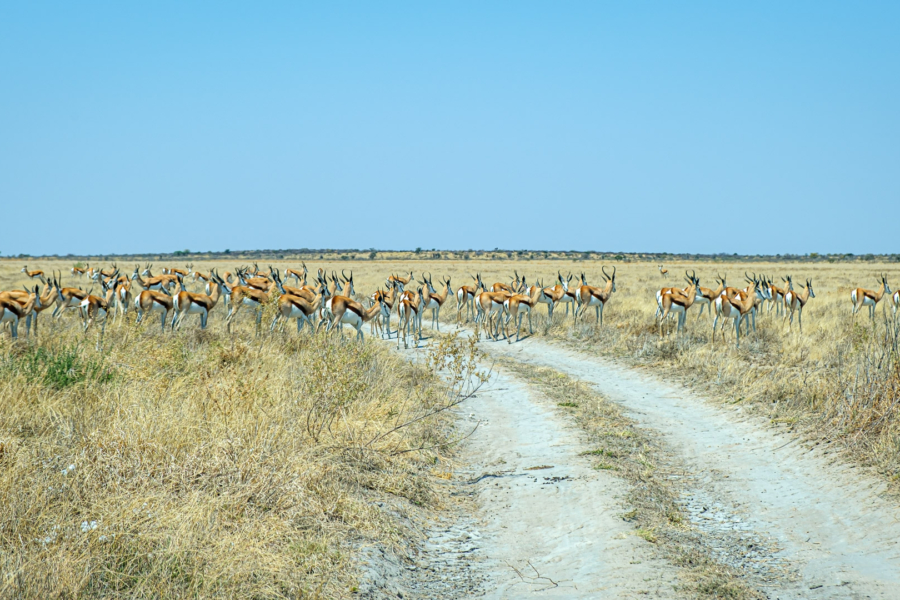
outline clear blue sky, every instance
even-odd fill
[[[443,2],[392,3],[206,2],[6,2],[0,5],[0,204],[4,220],[0,241],[2,255],[318,247],[551,249],[749,253],[900,252],[900,2]]]

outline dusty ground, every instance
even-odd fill
[[[491,356],[504,356],[525,364],[547,366],[590,383],[620,405],[665,447],[689,526],[706,545],[709,557],[734,569],[754,591],[767,598],[894,598],[900,586],[900,510],[882,495],[885,486],[876,478],[832,459],[825,449],[804,445],[796,435],[776,431],[766,421],[723,406],[645,372],[532,337],[517,344],[482,342],[480,347]],[[474,499],[474,512],[464,512],[464,520],[425,530],[433,545],[442,543],[439,533],[449,531],[457,546],[444,549],[467,555],[464,563],[455,563],[448,574],[481,584],[463,591],[444,588],[442,597],[466,597],[477,594],[492,598],[514,598],[529,595],[576,598],[679,597],[694,595],[679,586],[679,568],[666,560],[661,549],[633,534],[633,525],[622,519],[629,484],[611,472],[592,470],[583,433],[546,397],[512,374],[502,371],[465,409],[465,421],[482,423],[465,445],[464,467],[454,476],[461,493]],[[414,578],[406,583],[413,597],[417,597],[417,584]],[[426,567],[438,564],[436,556]]]

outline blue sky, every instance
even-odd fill
[[[0,236],[1,254],[152,252],[263,248],[480,248],[753,253],[898,252],[900,186],[900,2],[615,3],[593,2],[323,3],[42,3],[8,2],[0,5],[0,201],[7,221]]]

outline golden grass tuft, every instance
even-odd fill
[[[451,439],[450,418],[441,407],[454,400],[453,390],[425,366],[414,366],[379,344],[360,344],[334,336],[280,335],[255,337],[248,318],[228,337],[219,320],[211,330],[160,334],[151,324],[137,328],[131,320],[108,327],[103,352],[95,350],[94,335],[83,336],[73,314],[54,324],[44,321],[39,339],[12,344],[7,333],[0,342],[0,530],[0,597],[208,597],[212,595],[253,598],[346,597],[354,578],[351,562],[358,544],[404,544],[406,532],[374,501],[391,494],[417,506],[437,503],[430,473]],[[450,342],[433,364],[468,366],[466,353]]]

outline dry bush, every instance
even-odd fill
[[[234,336],[224,334],[220,315],[206,332],[187,325],[183,332],[161,335],[151,323],[136,327],[132,319],[108,327],[103,352],[95,351],[96,331],[83,336],[74,313],[57,322],[44,321],[39,339],[13,344],[6,332],[0,342],[0,491],[0,597],[249,597],[346,597],[353,582],[352,555],[359,543],[404,544],[407,532],[374,501],[390,495],[420,506],[437,502],[428,471],[453,441],[448,408],[463,399],[475,349],[450,341],[432,355],[430,365],[414,366],[379,344],[360,344],[335,336],[279,335],[254,337],[250,316],[243,317]],[[441,367],[453,386],[434,376]]]

